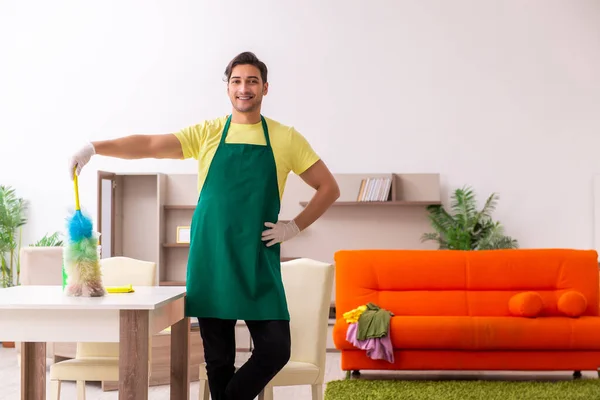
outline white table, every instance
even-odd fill
[[[21,358],[21,400],[36,400],[45,399],[46,389],[46,342],[120,342],[119,366],[120,370],[119,399],[148,399],[148,377],[149,337],[171,326],[171,400],[189,399],[189,319],[184,316],[185,287],[134,287],[135,293],[108,294],[100,298],[77,298],[64,296],[61,286],[19,286],[0,290],[0,341],[22,342]]]

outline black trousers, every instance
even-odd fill
[[[263,321],[245,321],[248,328],[254,344],[254,349],[250,358],[237,372],[234,365],[236,354],[235,331],[236,320],[227,320],[211,318],[198,318],[201,335],[203,342],[209,388],[213,400],[251,400],[255,398],[272,378],[283,368],[290,358],[291,346],[290,326],[288,321],[283,320]]]

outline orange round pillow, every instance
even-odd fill
[[[512,315],[526,317],[534,317],[540,314],[543,308],[543,300],[540,294],[532,291],[518,293],[512,296],[509,301],[509,310]]]
[[[572,317],[578,317],[582,315],[587,308],[587,300],[585,296],[580,292],[575,290],[569,290],[561,295],[558,300],[557,306],[559,311],[567,316]]]

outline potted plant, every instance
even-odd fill
[[[434,241],[438,243],[439,249],[462,250],[482,250],[519,248],[518,241],[509,236],[504,235],[504,229],[500,222],[492,220],[492,214],[496,207],[499,198],[496,193],[492,193],[485,202],[481,210],[477,209],[476,197],[471,187],[466,186],[455,190],[451,197],[450,212],[441,205],[429,205],[427,209],[430,222],[435,232],[423,234],[421,238],[423,242],[428,241]]]
[[[19,252],[21,241],[22,226],[28,222],[25,214],[27,210],[27,204],[25,200],[17,196],[15,189],[9,186],[0,185],[0,266],[1,270],[0,281],[0,286],[5,288],[19,284],[20,264]]]
[[[32,244],[29,245],[32,247],[60,247],[64,245],[64,241],[60,238],[60,233],[55,231],[52,235],[47,233],[46,235],[36,242]]]
[[[0,185],[0,267],[1,271],[0,280],[0,287],[5,288],[19,284],[20,270],[20,251],[22,232],[22,226],[26,224],[27,220],[25,214],[27,207],[26,202],[21,198],[17,196],[13,187]],[[15,347],[14,342],[2,342],[3,347]]]

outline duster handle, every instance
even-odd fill
[[[80,209],[79,195],[78,186],[78,177],[76,173],[76,168],[75,166],[73,173],[74,188],[75,196],[75,207],[76,211],[79,211]]]

